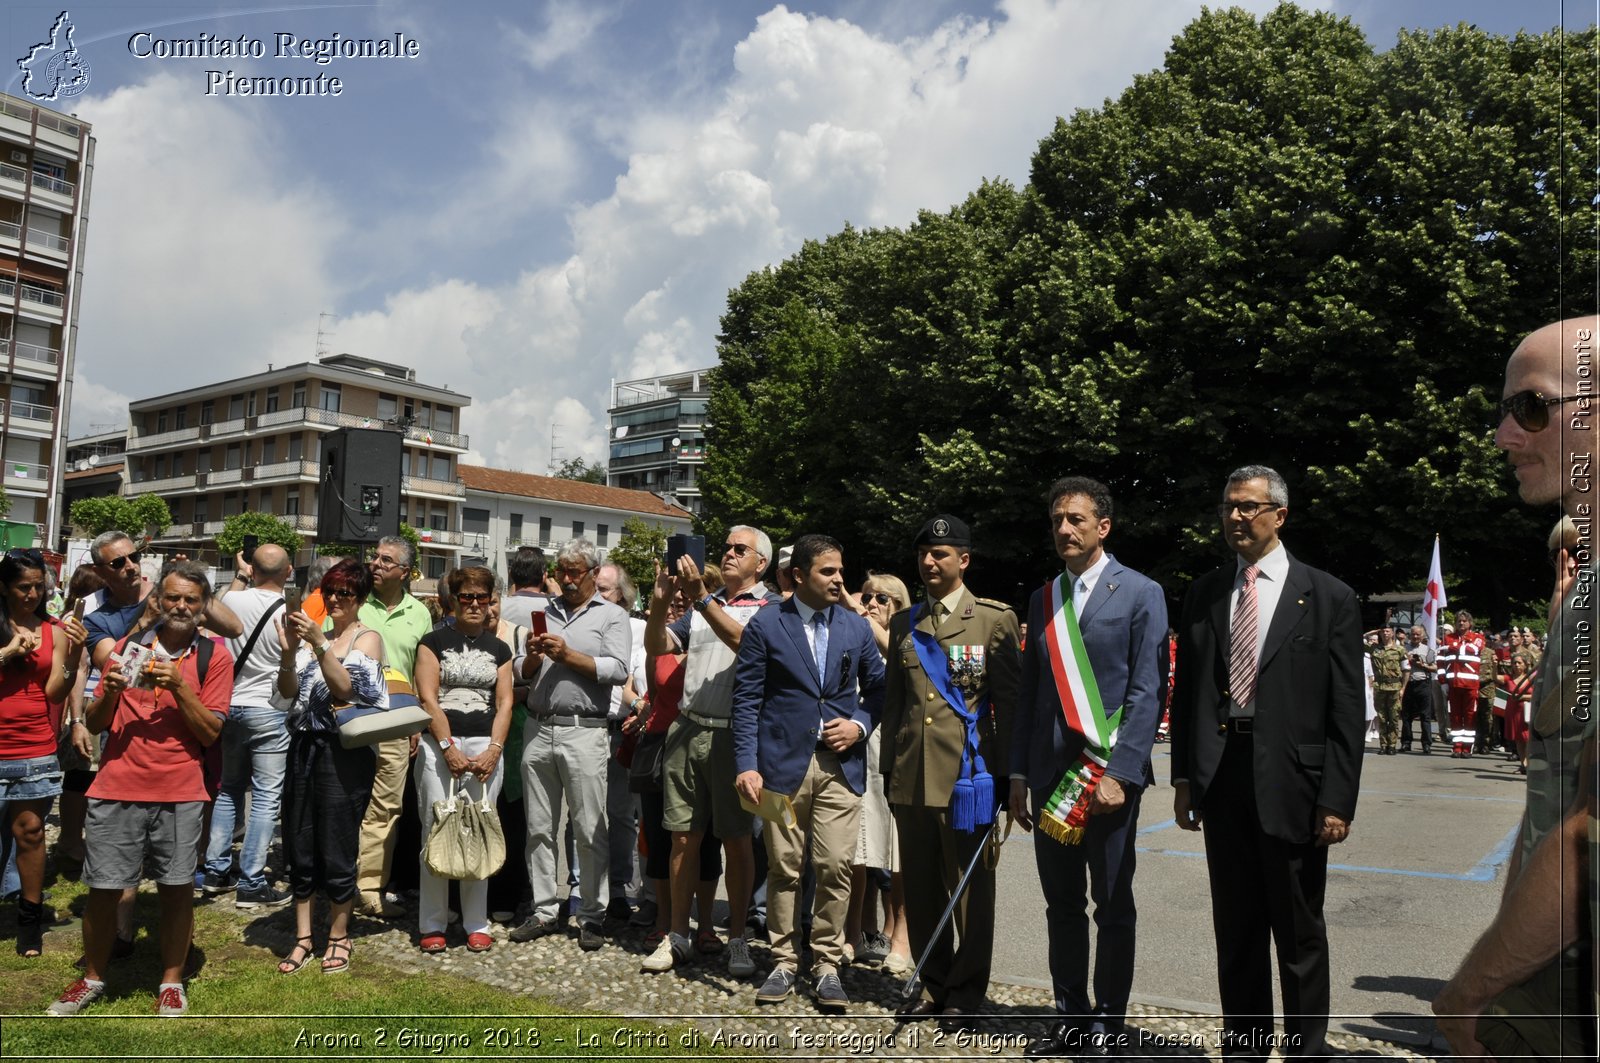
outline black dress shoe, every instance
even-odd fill
[[[913,1022],[940,1016],[945,1010],[943,1006],[930,1000],[920,999],[915,1002],[901,1007],[896,1011],[895,1016],[898,1021],[904,1023]]]
[[[941,1010],[938,1022],[938,1029],[947,1034],[966,1033],[970,1034],[978,1032],[979,1017],[956,1007],[946,1007]]]
[[[1058,1021],[1046,1035],[1033,1041],[1024,1048],[1023,1054],[1025,1058],[1041,1058],[1064,1057],[1075,1055],[1080,1047],[1080,1038],[1076,1027],[1064,1021]]]
[[[1110,1058],[1122,1055],[1122,1040],[1119,1035],[1096,1032],[1081,1036],[1078,1040],[1075,1053],[1078,1058]]]

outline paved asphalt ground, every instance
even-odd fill
[[[1495,912],[1523,804],[1524,779],[1503,752],[1456,761],[1437,742],[1432,755],[1378,756],[1368,744],[1359,803],[1350,839],[1332,850],[1325,907],[1331,948],[1333,1029],[1420,1046],[1433,1038],[1429,1004]],[[1208,882],[1201,835],[1178,830],[1172,818],[1168,747],[1157,744],[1153,763],[1158,785],[1143,796],[1135,884],[1139,918],[1134,1000],[1204,1014],[1219,1013]],[[1034,864],[1033,837],[1014,831],[1004,848],[1000,868],[994,975],[996,980],[1049,987],[1043,901]]]

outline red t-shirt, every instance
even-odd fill
[[[24,760],[55,755],[57,748],[56,735],[44,689],[52,670],[53,658],[53,620],[40,625],[39,644],[26,660],[0,668],[0,760]]]
[[[91,798],[137,802],[182,802],[210,800],[202,765],[206,749],[188,726],[172,692],[157,689],[139,690],[125,688],[114,711],[98,774],[86,794]],[[226,647],[214,643],[203,686],[199,682],[196,653],[199,643],[198,637],[180,660],[180,672],[185,682],[199,693],[200,702],[208,709],[225,717],[232,697],[234,662]],[[127,640],[118,641],[115,652],[121,653]]]
[[[649,678],[653,691],[651,698],[652,712],[646,726],[646,733],[664,733],[677,717],[683,692],[686,673],[684,656],[667,653],[651,658],[649,664]]]

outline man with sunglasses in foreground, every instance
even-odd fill
[[[1596,342],[1600,319],[1586,316],[1545,326],[1522,340],[1507,365],[1495,441],[1512,463],[1522,501],[1537,507],[1558,503],[1580,532],[1576,552],[1558,548],[1553,555],[1557,575],[1548,645],[1540,665],[1528,738],[1527,803],[1497,916],[1433,1004],[1439,1027],[1457,1054],[1501,1058],[1596,1058],[1596,928],[1600,913],[1596,890],[1600,859],[1600,828],[1596,821],[1600,772],[1596,759],[1596,645],[1600,611],[1594,555],[1596,420]]]
[[[91,544],[90,551],[96,572],[105,582],[103,597],[98,607],[84,619],[92,662],[95,668],[101,668],[118,639],[139,635],[155,626],[162,617],[159,595],[148,592],[139,567],[143,552],[126,533],[115,530],[100,534]],[[243,634],[243,625],[228,606],[208,594],[204,604],[200,625],[225,638],[236,638]]]
[[[659,572],[644,633],[647,654],[686,653],[684,689],[678,718],[671,724],[665,742],[663,827],[673,836],[669,868],[671,930],[641,967],[647,972],[663,972],[686,963],[695,953],[689,930],[689,910],[699,878],[699,852],[707,830],[723,841],[731,931],[726,950],[729,972],[739,978],[755,973],[740,914],[748,909],[755,876],[751,814],[742,809],[734,787],[735,767],[731,720],[735,660],[745,627],[760,608],[782,601],[759,582],[773,554],[769,536],[754,527],[736,526],[729,530],[719,565],[724,587],[708,596],[701,571],[690,556],[679,557],[677,572]],[[693,608],[671,626],[665,621],[669,602],[680,591]],[[701,928],[702,940],[712,929],[708,923]]]

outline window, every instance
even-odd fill
[[[263,465],[272,464],[274,459],[275,443],[274,439],[268,438],[262,440],[260,444],[260,451],[258,464]]]
[[[288,446],[288,460],[293,461],[299,461],[303,460],[303,436],[299,434],[290,436]]]
[[[539,528],[540,546],[551,543],[552,529],[552,519],[548,517],[539,517]]]
[[[208,511],[208,497],[201,495],[194,498],[193,522],[203,524],[209,520]]]
[[[172,475],[175,477],[183,475],[183,453],[179,452],[172,455]]]
[[[187,427],[187,406],[181,406],[175,412],[175,428],[182,429]]]
[[[293,392],[291,404],[291,408],[306,408],[306,382],[296,382],[293,387]]]
[[[231,444],[227,446],[225,453],[225,463],[224,468],[229,470],[241,468],[242,462],[241,448],[239,444]]]
[[[585,522],[574,520],[572,524],[572,538],[576,539],[584,537],[585,527]]]
[[[434,554],[429,554],[425,556],[428,577],[435,579],[441,578],[444,574],[446,567],[446,560],[442,555]]]
[[[200,411],[200,425],[206,425],[213,424],[215,419],[214,410],[214,401],[208,400],[202,403]]]
[[[511,514],[509,518],[510,526],[508,539],[511,541],[520,543],[523,533],[523,514]]]
[[[234,420],[241,419],[244,415],[244,395],[232,395],[229,400],[228,415],[229,420]]]
[[[442,406],[436,409],[433,427],[441,432],[454,432],[454,409]]]
[[[254,417],[257,413],[257,393],[253,391],[246,396],[246,408],[245,415],[248,417]]]
[[[451,482],[450,459],[449,455],[432,455],[432,479],[447,482]]]
[[[288,488],[285,497],[283,515],[290,518],[298,516],[300,510],[300,494],[298,488]]]
[[[158,413],[157,418],[156,432],[160,433],[168,430],[168,415],[167,411],[163,410]]]
[[[411,451],[402,449],[402,472],[403,476],[409,476],[411,473]]]
[[[444,531],[448,530],[448,517],[447,512],[441,509],[436,509],[430,514],[429,521],[429,527],[435,531]]]
[[[462,530],[466,535],[481,534],[487,534],[489,531],[490,511],[486,509],[470,508],[462,508]]]
[[[597,524],[596,529],[596,545],[600,547],[609,547],[609,528],[607,524]]]
[[[273,388],[268,390],[266,394],[265,411],[268,413],[277,412],[279,408],[279,393],[277,388]]]
[[[325,383],[320,387],[319,398],[319,406],[323,411],[336,413],[340,411],[341,389],[338,384],[329,384]]]
[[[167,460],[165,455],[158,455],[155,460],[153,474],[153,479],[163,479],[166,475],[166,462]]]
[[[393,395],[380,393],[378,397],[376,415],[378,419],[386,421],[394,419],[398,416],[398,399]]]
[[[432,410],[431,403],[427,402],[423,402],[415,413],[415,426],[422,428],[428,428],[432,427],[432,419],[431,414]]]
[[[239,505],[239,497],[237,492],[228,492],[223,495],[222,502],[222,515],[224,519],[236,515],[240,512]]]
[[[196,459],[196,469],[197,473],[206,473],[210,472],[212,468],[213,454],[211,448],[208,447],[197,452]]]

